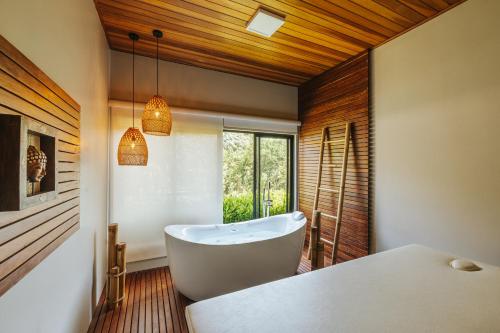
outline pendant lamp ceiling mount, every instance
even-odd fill
[[[163,32],[159,30],[155,29],[154,31],[153,29],[153,36],[157,38],[162,38],[163,36]]]
[[[131,32],[129,34],[129,38],[133,41],[138,41],[139,39],[139,38],[138,34]]]

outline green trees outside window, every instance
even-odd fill
[[[290,211],[293,206],[292,186],[293,172],[293,137],[289,136],[268,135],[257,133],[235,132],[226,131],[223,138],[224,154],[223,172],[224,176],[224,200],[223,209],[224,223],[245,221],[263,216],[262,205],[262,190],[271,181],[271,199],[273,203],[270,211],[271,215],[281,214]]]

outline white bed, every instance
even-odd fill
[[[456,257],[417,245],[409,245],[335,266],[228,294],[192,304],[185,310],[190,333],[257,332],[459,332],[500,332],[500,268],[476,262],[483,270],[474,272],[455,270],[448,264]]]

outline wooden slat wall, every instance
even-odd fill
[[[31,270],[79,228],[79,162],[80,106],[35,65],[4,38],[0,34],[0,113],[22,115],[57,129],[57,164],[56,168],[57,198],[22,211],[0,212],[0,296],[4,293]]]
[[[364,53],[333,68],[299,87],[299,114],[302,124],[299,141],[299,207],[311,221],[312,209],[320,147],[321,131],[324,126],[330,127],[330,139],[342,139],[346,120],[353,122],[351,141],[351,150],[349,154],[343,215],[337,263],[367,255],[369,247],[368,229],[369,161],[369,59],[368,54]],[[328,214],[336,215],[336,196],[324,191],[320,195],[319,209]],[[324,168],[322,184],[326,187],[338,187],[341,168]],[[334,222],[322,217],[322,236],[333,241]],[[331,153],[325,149],[325,162],[341,164],[342,154],[342,146],[332,146],[334,159],[329,161]],[[331,258],[331,246],[326,246],[326,255]],[[331,180],[335,174],[335,183]]]

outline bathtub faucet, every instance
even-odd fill
[[[267,200],[266,197],[266,188],[264,188],[263,193],[262,208],[263,206],[263,217],[269,217],[270,215],[270,207],[272,207],[272,201],[270,197],[271,184],[270,180],[267,185]]]

